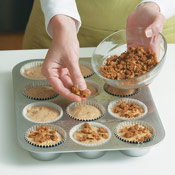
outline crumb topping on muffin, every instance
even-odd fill
[[[115,113],[121,117],[130,118],[134,118],[139,117],[142,113],[143,115],[144,111],[141,106],[138,105],[131,102],[128,102],[128,103],[124,100],[119,101],[116,105],[114,105],[112,109],[111,109],[113,113]]]
[[[123,139],[127,141],[136,142],[143,142],[151,138],[152,138],[153,134],[153,131],[148,129],[144,126],[139,124],[134,124],[132,125],[124,126],[120,128],[117,132],[118,136]]]
[[[37,125],[36,130],[31,130],[27,135],[28,142],[29,141],[37,145],[45,145],[45,146],[49,145],[53,145],[58,143],[63,140],[62,136],[56,131],[53,129],[48,128],[46,125],[42,125],[44,126],[38,126]]]
[[[76,130],[73,134],[73,138],[78,141],[86,144],[93,144],[103,142],[107,139],[108,139],[109,135],[108,131],[104,128],[103,127],[99,127],[93,126],[88,123],[84,123],[81,127],[80,129]]]

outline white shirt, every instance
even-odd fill
[[[77,33],[81,25],[81,21],[80,16],[78,12],[75,0],[40,0],[41,4],[41,7],[45,17],[45,24],[46,30],[50,37],[51,35],[52,37],[52,30],[50,25],[49,24],[49,23],[52,18],[53,17],[58,14],[66,15],[74,19],[76,24],[77,31]]]
[[[77,33],[81,25],[81,21],[77,8],[75,0],[40,0],[42,9],[45,17],[45,22],[46,30],[51,37],[52,35],[52,30],[50,25],[49,24],[49,23],[53,16],[60,14],[66,15],[74,19],[76,24],[77,31]],[[172,17],[174,14],[175,16],[175,0],[142,0],[142,2],[140,3],[147,2],[155,2],[160,8],[161,13],[167,18]]]

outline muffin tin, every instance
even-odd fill
[[[111,137],[109,141],[104,144],[97,146],[93,146],[89,147],[77,144],[73,142],[69,135],[71,129],[78,124],[82,123],[82,121],[78,121],[71,118],[66,114],[66,109],[72,102],[59,95],[54,98],[46,100],[60,105],[63,110],[63,117],[59,120],[52,123],[52,124],[62,128],[66,133],[67,137],[63,143],[57,146],[52,147],[48,148],[43,148],[37,147],[28,143],[25,139],[25,134],[28,129],[35,126],[36,124],[27,120],[23,115],[22,112],[25,106],[32,103],[37,101],[28,98],[23,95],[22,90],[27,84],[42,80],[35,80],[29,79],[21,75],[20,71],[22,67],[26,64],[30,62],[37,61],[44,61],[41,59],[36,59],[34,60],[29,60],[22,62],[18,64],[14,67],[12,72],[13,78],[13,83],[15,106],[16,113],[17,135],[18,141],[22,147],[26,150],[30,152],[33,157],[40,160],[50,160],[58,157],[62,153],[67,153],[72,152],[76,153],[80,156],[86,158],[97,158],[103,155],[108,151],[120,151],[125,154],[131,156],[141,156],[147,153],[152,146],[162,141],[165,135],[165,132],[158,113],[150,92],[149,87],[144,87],[140,88],[138,92],[129,98],[137,99],[144,103],[147,106],[148,110],[147,114],[139,120],[147,123],[153,127],[155,132],[153,139],[148,142],[141,144],[132,144],[124,142],[118,139],[115,134],[115,129],[123,120],[115,118],[108,113],[107,109],[108,105],[111,101],[124,98],[125,97],[119,97],[108,94],[104,89],[104,82],[95,74],[87,78],[87,79],[95,82],[99,85],[100,89],[98,96],[90,97],[90,100],[94,101],[103,105],[106,111],[103,117],[94,121],[104,125],[111,130]],[[90,58],[80,58],[84,61],[90,62]],[[46,81],[45,79],[41,81]]]

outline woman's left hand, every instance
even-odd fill
[[[127,31],[127,43],[128,47],[139,46],[141,46],[145,48],[146,49],[150,48],[151,49],[157,54],[158,57],[159,53],[160,41],[160,36],[159,34],[162,30],[165,23],[165,17],[160,13],[160,9],[158,5],[156,3],[152,2],[145,2],[147,3],[143,3],[136,8],[128,17],[127,22],[127,27],[126,25]],[[132,29],[136,27],[136,28],[139,27],[144,28],[144,32],[142,33],[137,33],[139,32]]]

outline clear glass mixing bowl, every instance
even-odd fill
[[[119,55],[123,52],[127,50],[127,45],[131,40],[135,45],[136,46],[144,46],[144,43],[149,41],[150,40],[145,37],[143,37],[145,29],[143,28],[130,28],[132,29],[127,29],[127,33],[129,31],[131,35],[132,31],[134,35],[130,36],[128,34],[126,38],[126,29],[123,29],[112,34],[106,38],[98,45],[94,51],[91,62],[94,72],[109,85],[121,89],[135,89],[151,83],[153,79],[157,76],[161,69],[165,61],[165,57],[167,49],[167,43],[163,35],[160,33],[158,37],[160,41],[160,53],[158,53],[158,59],[159,63],[150,71],[140,76],[131,79],[119,80],[114,80],[103,77],[101,73],[100,67],[103,65],[107,58],[113,55]]]

